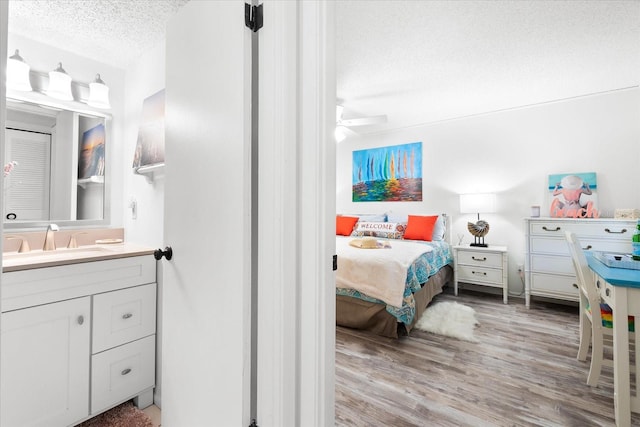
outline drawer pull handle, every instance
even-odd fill
[[[479,275],[487,276],[486,275],[488,274],[485,272],[480,272],[472,271],[472,274]]]
[[[588,245],[584,248],[581,249],[585,250],[589,250],[592,249],[592,245]]]
[[[488,259],[485,257],[481,258],[477,258],[474,256],[472,256],[472,259],[476,261],[485,261]]]
[[[598,279],[596,282],[596,286],[599,290],[601,286],[600,287],[600,282]]]
[[[80,326],[81,325],[84,323],[84,316],[80,315],[79,317],[78,315],[77,322]]]
[[[579,286],[575,283],[573,283],[572,286],[577,289],[579,289]]]
[[[610,295],[610,289],[608,288],[606,288],[605,291],[606,296],[609,297]]]
[[[558,231],[561,229],[558,225],[555,229],[549,229],[545,226],[542,227],[543,230],[553,232]]]
[[[130,368],[127,368],[121,371],[121,375],[123,375],[123,376],[128,374],[132,371],[131,370]]]
[[[620,231],[612,231],[608,228],[605,228],[604,231],[608,233],[615,234],[623,234],[627,232],[627,229],[623,229]]]
[[[123,314],[122,317],[124,319],[128,319],[132,317],[134,315],[131,313],[125,313],[127,314]]]

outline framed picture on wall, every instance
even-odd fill
[[[550,208],[549,213],[551,217],[560,218],[598,218],[600,215],[597,209],[597,181],[595,172],[582,173],[556,174],[549,175],[548,185],[550,200]]]
[[[352,202],[385,201],[422,201],[422,142],[418,142],[353,151],[352,188]]]
[[[104,176],[105,156],[105,128],[103,124],[99,124],[83,133],[80,148],[78,171],[78,179],[84,179],[96,176]]]
[[[164,163],[165,157],[164,117],[165,109],[165,93],[164,89],[143,100],[142,113],[132,167],[136,169],[142,166],[146,166]]]

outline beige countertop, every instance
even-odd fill
[[[117,243],[87,245],[76,248],[60,248],[53,251],[31,250],[33,251],[23,253],[13,252],[5,252],[3,255],[3,263],[2,272],[8,272],[81,263],[121,258],[136,256],[153,255],[154,249],[148,247],[130,243],[123,242]]]

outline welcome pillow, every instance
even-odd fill
[[[377,222],[359,221],[352,235],[358,237],[367,236],[384,238],[395,239],[402,239],[404,232],[404,226],[403,224],[387,222]]]

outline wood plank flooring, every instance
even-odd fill
[[[578,344],[578,307],[533,300],[530,309],[526,309],[522,299],[511,299],[508,305],[502,304],[502,296],[464,290],[455,298],[449,287],[433,301],[456,301],[475,308],[480,325],[474,333],[481,343],[471,343],[416,330],[410,336],[396,340],[377,336],[364,332],[338,327],[336,337],[336,426],[436,426],[440,427],[485,426],[559,426],[563,427],[614,426],[613,387],[613,371],[605,367],[597,388],[586,385],[589,363],[576,360]],[[640,426],[640,414],[632,414],[632,425]]]

